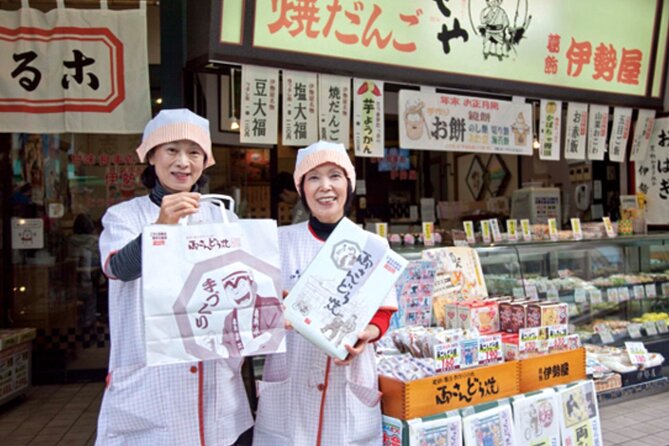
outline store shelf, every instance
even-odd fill
[[[636,399],[664,392],[669,390],[669,379],[666,376],[653,380],[625,387],[605,391],[596,393],[599,406],[602,407],[622,402]]]

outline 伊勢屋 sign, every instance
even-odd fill
[[[375,78],[404,80],[431,85],[498,88],[527,92],[528,87],[550,97],[563,93],[571,99],[600,102],[603,94],[609,94],[625,105],[649,106],[661,104],[665,76],[669,9],[663,0],[646,0],[631,2],[623,0],[561,1],[540,0],[509,2],[418,0],[410,2],[383,2],[371,0],[316,0],[309,2],[262,0],[242,2],[238,0],[217,0],[213,4],[210,60],[242,60],[250,58],[270,64],[297,64],[304,69]]]

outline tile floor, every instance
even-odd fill
[[[96,424],[103,388],[101,383],[49,386],[33,386],[24,398],[11,402],[0,408],[0,444],[4,446],[88,446],[94,444]],[[600,413],[605,446],[643,446],[647,445],[660,446],[669,446],[669,423],[666,418],[669,411],[669,391],[655,395],[610,405],[600,408]]]

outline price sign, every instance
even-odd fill
[[[555,288],[549,288],[547,291],[547,298],[550,300],[558,300],[559,298],[559,293],[557,289]]]
[[[642,285],[637,285],[633,287],[633,291],[634,297],[637,300],[644,299],[645,297],[645,293],[644,286]]]
[[[590,301],[593,305],[602,303],[602,295],[601,290],[597,289],[594,289],[589,291],[590,297]]]
[[[647,336],[653,336],[658,334],[656,323],[653,321],[647,321],[643,323],[643,327],[646,331]]]
[[[655,298],[657,297],[656,288],[656,287],[655,283],[650,283],[645,285],[645,287],[646,297],[650,299]]]
[[[532,239],[532,235],[530,221],[529,219],[521,219],[520,223],[521,223],[522,234],[525,241],[531,241]]]
[[[616,232],[613,227],[612,223],[609,217],[603,217],[603,221],[606,233],[608,238],[613,238],[617,236]]]
[[[619,302],[623,302],[628,301],[630,300],[630,296],[629,289],[628,287],[622,287],[618,289]]]
[[[459,342],[454,342],[450,343],[437,344],[434,348],[434,352],[435,370],[438,372],[454,370],[460,368],[460,346]]]
[[[497,219],[490,219],[490,226],[494,242],[502,242],[503,240]]]
[[[616,288],[610,288],[608,289],[607,290],[607,301],[609,302],[618,303],[619,301],[619,296],[618,289]]]
[[[577,303],[584,303],[587,301],[586,294],[586,290],[582,288],[578,288],[574,290],[574,301]]]
[[[642,337],[641,328],[641,324],[635,323],[631,323],[633,324],[629,324],[627,328],[629,336],[633,339],[637,339]]]
[[[507,228],[508,240],[511,241],[518,241],[518,233],[517,220],[513,219],[509,219],[508,221],[507,219]]]
[[[482,239],[484,243],[490,243],[491,241],[490,225],[488,220],[481,220],[480,224],[481,226]]]
[[[667,324],[667,320],[657,320],[656,323],[658,333],[660,333],[664,334],[669,333],[669,328]]]
[[[388,230],[388,224],[386,223],[381,222],[379,223],[375,223],[375,230],[376,234],[383,238],[387,238]]]
[[[625,342],[625,346],[631,363],[635,365],[643,365],[648,362],[649,356],[647,350],[642,342]]]
[[[467,242],[470,244],[475,244],[476,242],[475,236],[474,225],[472,221],[464,221],[463,224]]]
[[[665,282],[661,284],[661,288],[662,296],[665,297],[669,297],[669,282]]]
[[[608,344],[616,342],[611,331],[608,327],[604,327],[597,331],[603,344]]]
[[[578,218],[571,218],[570,220],[572,232],[573,239],[576,240],[582,240],[583,236],[580,219]]]
[[[559,235],[558,231],[556,218],[549,218],[547,222],[548,223],[549,233],[550,239],[553,241],[558,241],[559,239]]]

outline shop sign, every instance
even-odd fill
[[[410,90],[400,90],[398,110],[399,120],[400,146],[406,148],[442,151],[497,153],[524,155],[532,155],[532,110],[530,104],[454,95],[426,93]]]
[[[609,142],[609,160],[616,162],[624,162],[626,149],[631,127],[632,109],[625,107],[615,107],[614,110],[610,137]]]
[[[349,145],[350,123],[351,83],[351,79],[347,77],[318,74],[319,130],[319,139],[343,144],[347,149]]]
[[[150,108],[145,5],[140,1],[141,8],[119,11],[100,9],[78,9],[59,7],[46,13],[30,8],[26,5],[17,11],[0,11],[0,62],[5,69],[0,74],[0,132],[62,133],[67,132],[90,133],[141,133],[150,116]]]
[[[646,194],[646,220],[648,224],[658,224],[665,225],[669,219],[669,117],[656,120],[650,140],[650,146],[644,162],[635,163],[635,169],[636,191]]]
[[[589,110],[588,137],[587,141],[588,155],[588,160],[604,160],[605,151],[606,151],[607,132],[609,117],[609,110],[608,106],[596,105],[591,104]]]
[[[585,160],[586,141],[588,114],[588,105],[583,103],[577,103],[571,102],[568,104],[565,136],[566,140],[565,145],[565,159]]]
[[[279,70],[275,69],[248,65],[244,65],[242,68],[241,103],[240,143],[276,144],[277,140],[278,106]]]
[[[539,155],[541,160],[560,160],[561,129],[562,119],[562,102],[553,100],[542,100],[540,102],[540,144]]]
[[[645,160],[653,133],[653,129],[655,124],[655,110],[647,110],[643,109],[638,111],[637,123],[636,121],[630,154],[630,161],[640,162]]]
[[[382,158],[384,155],[384,139],[385,135],[384,122],[384,99],[383,92],[384,82],[376,80],[372,80],[355,78],[353,83],[354,107],[354,141],[355,155],[358,157],[371,157]]]
[[[585,349],[581,347],[574,350],[570,350],[563,352],[549,354],[520,360],[520,382],[521,392],[527,392],[574,381],[585,378]]]
[[[11,221],[12,229],[11,233],[12,241],[12,249],[42,249],[44,246],[44,223],[42,219],[36,218],[32,219],[12,218]]]
[[[272,50],[276,59],[285,58],[285,51],[296,53],[314,65],[325,57],[360,67],[366,75],[383,65],[400,72],[403,68],[409,80],[417,72],[427,79],[427,74],[457,76],[471,86],[502,80],[543,86],[646,97],[660,98],[665,61],[667,8],[661,8],[655,0],[629,2],[604,0],[565,0],[558,2],[547,0],[490,3],[484,0],[453,2],[446,0],[416,0],[409,2],[384,2],[369,0],[318,0],[303,2],[256,0],[253,8],[253,41],[246,43],[249,49],[265,54]],[[236,50],[217,35],[221,60]],[[226,23],[224,14],[216,33],[220,35],[225,28],[240,29],[240,24]],[[229,17],[238,22],[243,19],[238,13]],[[243,47],[236,54],[243,56]],[[421,79],[421,83],[434,84]]]
[[[282,119],[282,144],[290,146],[306,146],[318,140],[317,81],[317,75],[313,73],[283,70],[282,75],[283,98]]]

